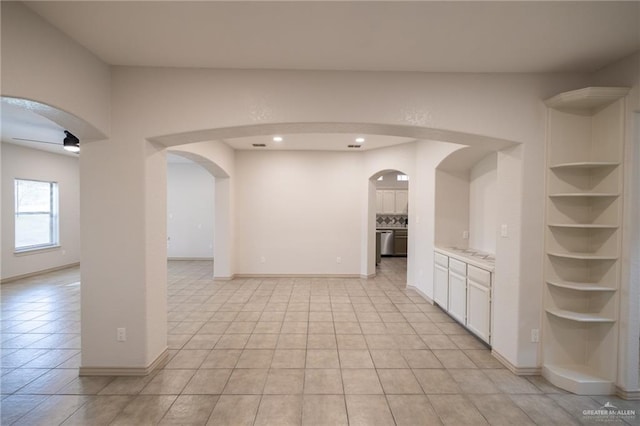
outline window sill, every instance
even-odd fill
[[[59,245],[53,245],[49,246],[29,248],[28,248],[17,250],[14,251],[14,256],[24,256],[34,254],[38,254],[51,251],[59,250],[62,247]]]

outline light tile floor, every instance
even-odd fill
[[[565,393],[539,377],[517,377],[501,366],[478,340],[413,291],[404,289],[406,264],[404,259],[384,259],[375,279],[239,279],[228,282],[212,282],[210,262],[169,262],[168,308],[170,360],[165,367],[147,377],[77,377],[80,361],[79,270],[74,268],[2,285],[1,364],[1,425],[136,425],[169,424],[192,425],[385,425],[578,424],[602,422],[583,416],[583,410],[598,409],[608,401],[621,408],[640,410],[638,403],[610,397],[584,397]],[[624,420],[629,424],[638,424],[639,418]],[[619,419],[608,424],[625,424]]]

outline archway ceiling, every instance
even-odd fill
[[[172,1],[27,1],[27,6],[110,65],[185,67],[238,69],[267,69],[456,72],[593,72],[640,49],[640,3],[636,1],[601,1],[502,2],[398,1],[371,2],[353,1],[293,1],[289,2],[199,1],[192,2]]]

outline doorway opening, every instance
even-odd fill
[[[394,283],[406,285],[407,281],[407,261],[409,253],[409,175],[402,171],[394,169],[385,169],[376,173],[369,179],[370,215],[374,218],[370,223],[369,235],[374,235],[375,247],[374,258],[376,276],[384,276]]]

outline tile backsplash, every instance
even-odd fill
[[[404,227],[408,226],[408,215],[388,214],[376,214],[376,221],[377,227]]]

